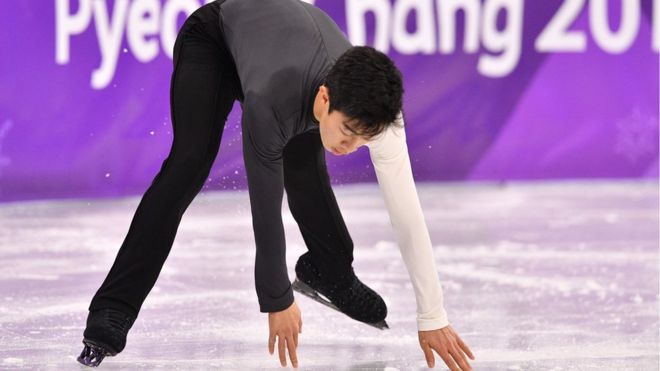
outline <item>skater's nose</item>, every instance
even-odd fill
[[[343,140],[340,144],[340,149],[344,151],[342,152],[345,154],[349,154],[355,151],[359,145],[363,144],[364,141],[360,138],[356,136],[352,137],[350,137]]]
[[[351,145],[342,143],[340,147],[339,148],[342,154],[347,155],[345,154],[349,154],[355,150],[350,146]]]

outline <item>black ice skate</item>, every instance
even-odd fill
[[[92,367],[97,367],[106,356],[114,356],[122,351],[126,344],[126,340],[128,331],[132,326],[135,320],[134,316],[115,309],[107,308],[91,311],[88,315],[86,327],[83,340],[84,348],[77,359],[81,364]]]
[[[359,280],[351,267],[350,271],[339,277],[333,278],[331,282],[324,282],[322,275],[309,260],[308,255],[304,254],[298,259],[295,269],[297,276],[292,285],[294,290],[316,301],[347,315],[351,318],[375,327],[379,329],[388,329],[389,327],[385,321],[387,313],[387,307],[382,297]]]

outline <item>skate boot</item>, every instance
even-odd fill
[[[106,308],[89,312],[83,339],[84,348],[77,359],[81,364],[92,367],[97,367],[106,356],[114,356],[122,351],[126,344],[127,333],[132,326],[135,320],[134,316],[112,308]]]
[[[389,328],[385,320],[387,313],[387,307],[382,297],[359,280],[351,267],[349,271],[332,277],[325,277],[311,261],[306,253],[298,259],[295,269],[297,276],[292,285],[293,289],[308,297],[340,312],[345,314],[351,318],[381,329]]]

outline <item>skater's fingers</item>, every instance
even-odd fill
[[[269,336],[268,346],[269,352],[272,355],[274,353],[275,335],[276,334],[271,333]]]
[[[462,350],[473,360],[476,359],[469,348],[459,336],[456,336],[457,341]]]
[[[432,346],[432,349],[436,351],[438,354],[443,360],[450,369],[452,371],[461,371],[460,369],[446,349],[442,348],[442,346],[439,346],[435,345],[437,346]]]
[[[278,336],[278,344],[280,361],[282,366],[286,368],[286,364],[285,345],[285,340],[279,333]]]
[[[299,333],[302,333],[302,320],[300,320],[299,325]]]
[[[293,335],[294,343],[297,349],[298,343],[298,332],[297,334],[294,330]]]
[[[297,368],[298,364],[297,359],[297,355],[296,351],[297,341],[294,341],[293,335],[291,336],[286,338],[289,355],[292,364],[294,368]]]
[[[472,370],[472,369],[462,351],[455,347],[450,347],[449,352],[452,356],[455,361],[460,365],[462,371],[468,371]]]
[[[422,340],[422,344],[421,346],[425,356],[427,363],[430,368],[434,367],[434,356],[432,351],[426,340]]]

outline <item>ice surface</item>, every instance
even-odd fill
[[[658,183],[633,181],[584,181],[532,183],[418,183],[418,190],[433,245],[450,324],[469,345],[477,359],[469,362],[478,370],[657,370],[659,358]],[[184,215],[171,253],[128,338],[126,349],[115,357],[107,357],[99,367],[107,369],[281,369],[277,355],[267,354],[267,314],[260,313],[253,285],[254,246],[247,192],[200,193]],[[0,205],[0,369],[84,369],[74,360],[82,349],[82,338],[89,301],[107,274],[140,199],[132,198],[25,202]],[[335,192],[355,245],[355,270],[362,280],[380,293],[388,304],[390,330],[382,331],[354,321],[299,294],[295,295],[302,312],[303,328],[298,349],[299,369],[378,370],[427,369],[417,338],[414,294],[396,245],[384,204],[375,184],[335,186]],[[289,275],[293,280],[295,259],[307,249],[284,199],[283,205]],[[442,360],[436,355],[436,369],[446,369]]]

